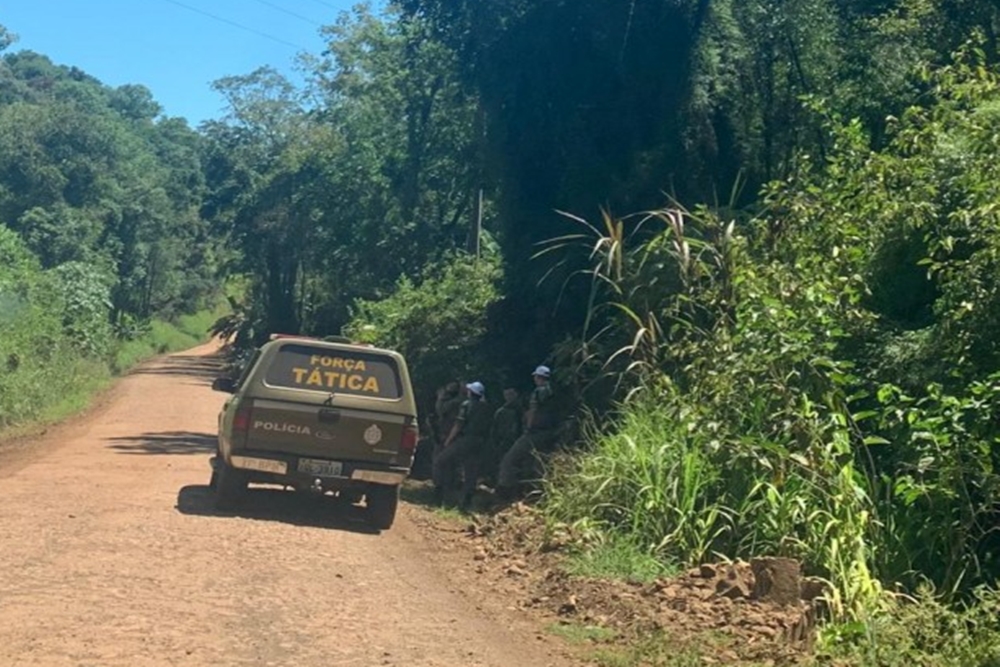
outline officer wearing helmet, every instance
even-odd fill
[[[433,470],[433,478],[435,489],[435,501],[440,504],[444,502],[445,494],[452,484],[455,468],[461,466],[463,474],[462,493],[459,505],[462,509],[467,508],[471,501],[477,485],[481,457],[485,453],[492,423],[492,414],[485,400],[485,386],[479,381],[466,384],[466,400],[462,403],[454,424],[444,443],[441,451],[434,461]]]
[[[512,495],[520,481],[519,470],[537,449],[550,443],[555,438],[557,426],[552,398],[551,371],[549,367],[540,364],[534,371],[532,376],[535,387],[530,397],[528,410],[525,420],[525,432],[517,439],[504,456],[500,465],[497,488],[498,492],[501,496],[508,497]]]

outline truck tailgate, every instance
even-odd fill
[[[375,463],[394,464],[398,462],[406,418],[404,416],[361,410],[269,400],[256,400],[253,405],[246,449],[310,457]]]

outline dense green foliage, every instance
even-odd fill
[[[113,373],[126,371],[139,361],[159,353],[189,348],[203,340],[215,313],[204,311],[198,315],[181,316],[177,324],[155,319],[150,322],[149,331],[137,332],[129,341],[113,335],[111,324],[110,278],[84,263],[72,262],[44,271],[38,260],[14,232],[0,225],[0,433],[10,427],[63,416],[83,407],[92,392],[105,385]]]
[[[76,68],[57,66],[40,54],[23,51],[0,56],[0,364],[0,428],[44,416],[52,407],[76,400],[106,379],[110,370],[123,370],[122,346],[139,339],[150,340],[148,329],[155,318],[169,319],[208,308],[216,301],[215,244],[199,211],[204,189],[201,161],[202,138],[182,120],[163,118],[149,91],[139,85],[109,88]],[[0,51],[13,42],[9,33],[0,30]]]
[[[344,331],[355,340],[381,345],[404,352],[411,375],[417,379],[418,403],[422,406],[432,406],[434,398],[430,391],[457,379],[495,380],[492,371],[484,367],[482,347],[488,324],[486,314],[489,308],[498,298],[498,286],[501,275],[497,257],[477,258],[455,256],[424,272],[417,284],[407,276],[401,277],[392,295],[377,301],[358,300],[353,318]]]
[[[592,432],[593,449],[554,470],[548,481],[549,516],[582,529],[624,535],[669,560],[694,563],[713,553],[747,556],[768,553],[795,556],[834,585],[833,611],[842,618],[864,619],[882,601],[881,583],[932,581],[942,592],[961,595],[981,584],[992,584],[1000,569],[1000,546],[995,529],[1000,513],[999,378],[993,344],[996,239],[1000,237],[996,164],[991,157],[1000,151],[1000,119],[994,111],[1000,95],[997,75],[979,66],[982,54],[968,53],[927,79],[931,103],[906,110],[887,132],[885,146],[873,151],[857,122],[828,121],[833,142],[827,159],[815,167],[805,164],[767,193],[767,209],[754,220],[724,223],[711,213],[658,212],[643,221],[637,237],[613,220],[580,236],[591,256],[595,308],[617,311],[620,325],[586,341],[593,355],[630,360],[626,375],[637,391],[609,428]]]
[[[72,295],[64,296],[63,289],[68,285],[54,271],[42,272],[38,261],[12,231],[0,224],[0,363],[3,371],[0,375],[0,429],[33,417],[52,401],[46,396],[55,388],[62,389],[85,382],[88,374],[99,372],[100,364],[77,353],[77,342],[92,349],[108,345],[106,307],[109,289],[98,280],[85,285],[74,285]],[[69,300],[76,302],[69,308]]]
[[[206,226],[198,214],[203,182],[198,154],[200,138],[179,119],[157,119],[160,110],[147,90],[136,85],[110,89],[78,70],[54,65],[45,57],[28,51],[6,55],[0,62],[0,146],[0,221],[19,233],[46,269],[71,261],[88,263],[113,277],[111,297],[115,318],[147,318],[156,313],[175,312],[188,308],[205,293],[212,276],[212,248]]]
[[[968,604],[946,606],[928,588],[922,587],[912,599],[888,600],[879,614],[866,624],[852,623],[838,626],[826,632],[818,648],[818,663],[870,665],[889,667],[948,667],[955,665],[974,667],[990,667],[1000,662],[1000,594],[995,590],[977,589]]]
[[[498,195],[501,239],[509,264],[507,293],[512,296],[510,319],[520,319],[517,309],[556,311],[551,321],[535,326],[531,340],[553,342],[581,323],[586,291],[562,293],[561,308],[553,309],[562,285],[557,279],[537,289],[538,279],[552,267],[531,260],[534,244],[572,230],[553,213],[557,209],[592,218],[598,206],[629,212],[660,207],[666,191],[686,202],[752,204],[762,184],[785,177],[799,153],[824,156],[831,138],[801,104],[801,96],[821,96],[844,118],[856,118],[878,143],[884,118],[911,105],[925,89],[916,72],[921,63],[942,64],[976,30],[982,32],[989,62],[997,62],[1000,9],[988,0],[887,0],[873,3],[842,0],[639,0],[630,3],[604,0],[507,0],[485,3],[474,0],[399,0],[409,13],[430,22],[442,40],[459,52],[463,79],[482,104],[489,178],[502,185]],[[498,339],[508,357],[529,352]],[[581,266],[568,263],[566,273]]]
[[[475,211],[477,172],[472,134],[474,104],[462,94],[455,79],[452,55],[428,37],[420,22],[383,21],[361,9],[325,31],[332,44],[327,55],[314,60],[313,97],[320,100],[319,107],[306,111],[287,81],[267,69],[216,83],[230,101],[230,116],[205,128],[210,144],[208,210],[237,251],[231,268],[251,275],[251,302],[239,328],[253,340],[276,330],[336,334],[348,321],[354,300],[388,295],[402,275],[414,276],[456,248],[465,248]]]

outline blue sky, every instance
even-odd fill
[[[0,3],[0,23],[20,37],[10,50],[30,49],[49,56],[55,63],[76,66],[110,86],[132,83],[146,85],[169,116],[185,116],[193,126],[222,114],[222,99],[209,88],[210,82],[224,76],[247,73],[263,65],[271,65],[297,82],[301,80],[294,71],[295,56],[302,51],[319,54],[326,46],[318,35],[319,26],[333,23],[340,12],[349,9],[356,0],[7,0]]]

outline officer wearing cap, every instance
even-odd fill
[[[547,366],[539,365],[532,374],[535,387],[531,395],[525,421],[525,432],[514,442],[501,461],[498,480],[498,493],[502,496],[510,498],[519,482],[519,469],[537,448],[551,442],[555,435],[556,425],[552,399],[553,391],[550,380],[551,370]]]
[[[524,411],[521,404],[521,398],[516,388],[508,388],[503,391],[504,404],[494,412],[488,455],[483,458],[481,474],[488,479],[491,486],[496,486],[500,462],[505,454],[522,433],[524,418]]]
[[[446,491],[450,487],[456,466],[461,465],[463,473],[462,496],[459,506],[463,509],[467,508],[472,499],[478,480],[480,458],[484,454],[489,436],[492,420],[491,412],[485,400],[485,386],[479,382],[471,382],[465,386],[467,398],[461,405],[455,422],[445,441],[441,451],[434,461],[433,470],[433,478],[435,489],[435,501],[439,504],[443,502]]]

